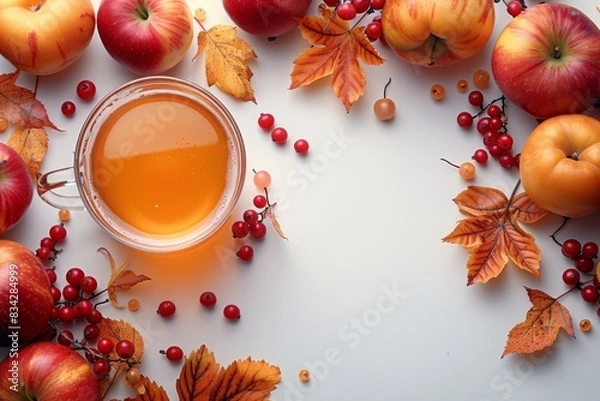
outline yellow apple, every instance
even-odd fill
[[[384,39],[399,57],[412,64],[431,67],[450,65],[469,58],[481,51],[488,42],[494,27],[495,16],[493,0],[386,0],[382,13],[381,19]]]
[[[567,217],[582,217],[600,210],[600,121],[592,117],[581,114],[567,114],[550,118],[544,121],[531,132],[522,149],[519,167],[521,180],[524,190],[533,201],[542,207],[556,214]]]
[[[48,75],[59,72],[69,66],[80,57],[91,41],[95,28],[95,12],[91,0],[2,0],[0,4],[0,54],[13,64],[19,70],[38,75]]]

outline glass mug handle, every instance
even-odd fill
[[[79,210],[84,210],[85,206],[78,191],[74,174],[74,167],[65,167],[50,171],[40,176],[37,181],[37,193],[41,199],[50,205],[58,209]]]

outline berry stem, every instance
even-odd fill
[[[555,231],[550,234],[550,238],[558,245],[562,247],[563,244],[556,238],[556,235],[565,227],[567,223],[570,218],[565,216],[563,216],[563,220],[561,224]]]
[[[391,78],[390,77],[384,87],[383,96],[383,98],[386,98],[387,89],[391,82]]]
[[[441,161],[443,161],[456,168],[460,168],[460,166],[450,161],[445,158],[440,158]]]

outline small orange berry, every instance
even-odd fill
[[[468,82],[464,79],[460,79],[457,83],[456,88],[457,86],[457,90],[461,93],[466,93],[468,90],[469,86]]]
[[[475,86],[479,89],[484,89],[488,87],[490,80],[490,75],[486,70],[480,69],[473,74],[473,82]]]
[[[8,121],[4,116],[0,116],[0,132],[4,132],[7,129],[8,125]]]
[[[138,299],[133,298],[128,301],[128,309],[131,311],[135,311],[139,310],[140,306],[140,303]]]
[[[310,380],[310,372],[306,369],[302,369],[299,373],[299,378],[301,382],[306,382]]]
[[[430,90],[430,95],[432,99],[438,101],[442,100],[445,96],[445,89],[443,85],[439,84],[433,84]]]
[[[579,323],[580,330],[583,332],[588,332],[591,330],[592,326],[591,321],[588,319],[581,319]]]
[[[69,220],[71,215],[69,210],[65,209],[60,209],[58,213],[59,220],[62,222],[65,222]]]

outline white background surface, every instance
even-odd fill
[[[574,323],[587,316],[597,327],[585,335],[576,328],[577,340],[561,334],[555,348],[535,356],[501,356],[508,331],[524,318],[529,305],[523,284],[558,296],[566,288],[559,277],[570,264],[548,237],[562,219],[553,216],[534,226],[526,226],[542,249],[542,278],[540,282],[509,264],[500,277],[485,285],[466,286],[466,250],[440,241],[461,217],[451,199],[468,185],[458,177],[457,171],[439,160],[442,156],[459,163],[467,160],[482,141],[475,131],[465,132],[456,126],[455,117],[461,110],[471,110],[464,95],[454,89],[458,78],[469,79],[477,68],[489,68],[489,58],[496,35],[510,18],[502,4],[496,4],[496,30],[486,49],[471,60],[450,68],[426,69],[410,66],[376,43],[387,63],[379,67],[366,67],[367,91],[348,115],[326,80],[307,88],[288,91],[293,59],[308,45],[296,30],[271,42],[239,32],[254,48],[259,58],[251,63],[257,104],[237,102],[213,87],[209,89],[228,106],[242,129],[247,148],[248,169],[267,169],[272,175],[271,197],[280,203],[275,212],[290,242],[279,239],[272,229],[261,243],[252,243],[256,255],[250,264],[239,262],[233,254],[242,242],[231,239],[228,223],[212,241],[181,255],[148,255],[126,249],[107,236],[85,212],[75,212],[67,226],[69,234],[56,266],[61,272],[78,265],[105,284],[110,272],[106,258],[95,250],[106,246],[120,263],[131,257],[131,268],[153,278],[118,297],[123,303],[135,296],[143,305],[137,313],[105,306],[104,315],[129,321],[142,333],[146,346],[141,371],[164,386],[172,399],[177,399],[174,383],[181,365],[169,363],[158,351],[176,343],[188,352],[205,343],[223,365],[240,358],[264,359],[281,368],[283,380],[271,398],[279,401],[324,400],[468,400],[473,401],[594,399],[597,395],[598,321],[594,311],[574,294],[562,302],[572,313]],[[98,87],[97,99],[133,77],[107,55],[96,34],[89,49],[74,66],[56,75],[40,79],[37,92],[54,122],[66,132],[50,132],[50,146],[41,171],[70,165],[79,128],[93,105],[76,100],[75,87],[81,79],[92,79]],[[49,227],[57,221],[57,211],[36,198],[21,224],[3,236],[35,249]],[[503,171],[495,161],[480,169],[473,184],[493,186],[509,193],[517,181],[517,171]],[[291,136],[286,146],[276,146],[255,122],[260,112],[271,112]],[[206,86],[203,57],[193,61],[195,43],[181,64],[168,73]],[[393,78],[387,95],[397,103],[397,117],[390,123],[382,123],[373,116],[372,103],[382,95],[387,78]],[[509,125],[518,149],[536,123],[509,104]],[[563,235],[597,242],[597,215],[570,222]],[[188,0],[191,9],[206,8],[205,27],[231,22],[218,1]],[[165,321],[154,313],[159,301],[171,299],[179,306],[174,318]],[[257,192],[249,176],[233,221],[239,218]],[[225,320],[220,311],[227,302],[239,304],[243,318],[233,324]],[[199,306],[198,297],[205,290],[215,291],[220,301],[212,312]],[[569,0],[599,24],[595,1]],[[306,138],[312,146],[308,156],[300,158],[291,147],[296,138]],[[445,101],[431,101],[429,87],[440,82],[448,89]],[[70,98],[79,106],[74,119],[62,116],[59,105]],[[298,381],[297,372],[305,367],[312,372],[312,380],[306,385]],[[121,385],[110,394],[120,399],[132,394]],[[18,83],[33,89],[34,78],[23,74]],[[501,95],[493,84],[484,92],[488,100]],[[2,60],[1,72],[12,72],[12,67]]]

